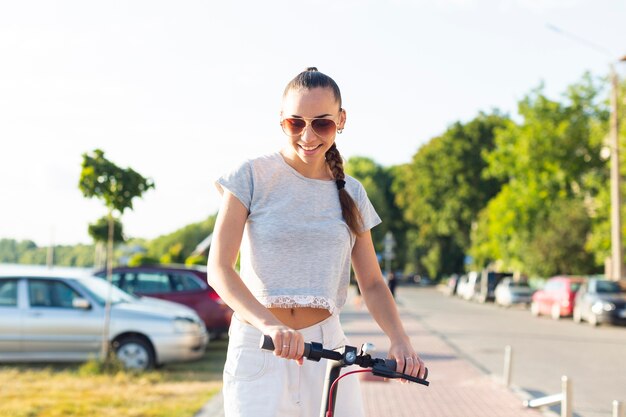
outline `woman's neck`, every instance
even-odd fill
[[[328,180],[332,180],[333,176],[328,167],[325,160],[317,161],[314,163],[306,163],[300,159],[297,155],[292,155],[281,149],[280,153],[284,160],[289,165],[299,173],[305,177],[313,179]]]

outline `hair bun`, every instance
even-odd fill
[[[317,67],[307,67],[305,71],[309,72],[318,71]]]

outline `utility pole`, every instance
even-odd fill
[[[611,63],[611,109],[610,132],[610,141],[611,155],[610,159],[611,213],[611,249],[612,253],[611,268],[611,276],[606,278],[616,281],[623,279],[624,275],[623,249],[621,236],[622,232],[621,217],[621,177],[620,172],[619,149],[619,83],[617,74],[614,65]]]
[[[611,260],[606,264],[610,265],[606,272],[607,278],[615,281],[626,279],[624,275],[624,264],[622,238],[621,211],[621,181],[619,155],[619,81],[614,65],[614,55],[606,48],[575,35],[563,31],[554,25],[548,24],[548,29],[552,30],[578,43],[586,46],[610,58],[611,106],[610,133],[609,138],[610,146],[610,181],[611,203],[610,223],[611,227]],[[616,62],[622,62],[626,61],[626,55],[620,59]]]

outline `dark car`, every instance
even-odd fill
[[[626,296],[620,286],[617,282],[602,279],[590,278],[579,290],[576,296],[573,317],[574,321],[579,323],[586,320],[590,325],[595,326],[602,323],[622,324],[626,323]]]
[[[199,267],[155,265],[151,266],[127,267],[117,267],[113,269],[112,284],[132,294],[139,296],[147,296],[175,302],[185,305],[195,310],[205,324],[211,339],[218,339],[227,333],[233,312],[231,308],[225,304],[213,288],[208,285],[206,269]],[[106,271],[102,270],[95,274],[102,278],[106,278]]]

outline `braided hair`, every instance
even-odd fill
[[[352,232],[357,236],[361,233],[363,221],[361,214],[355,202],[345,188],[345,175],[343,165],[343,159],[334,143],[326,153],[325,158],[326,162],[335,180],[337,187],[339,199],[344,220]],[[316,67],[309,67],[298,75],[288,83],[284,91],[283,98],[292,90],[322,88],[330,88],[341,110],[342,103],[340,89],[334,80],[328,76],[318,71]]]

